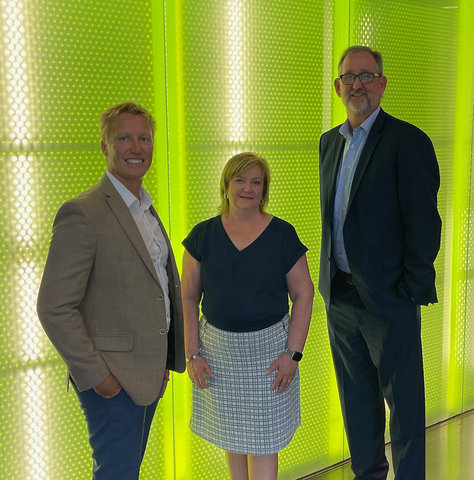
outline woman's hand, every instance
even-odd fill
[[[274,361],[266,371],[266,373],[270,373],[278,369],[278,373],[275,379],[270,388],[272,391],[278,387],[277,394],[279,395],[285,391],[289,386],[296,375],[296,371],[298,367],[298,362],[292,359],[287,355],[283,353]]]
[[[187,370],[189,377],[192,382],[197,388],[204,389],[209,388],[208,384],[205,377],[205,373],[209,377],[214,378],[215,376],[212,370],[206,360],[202,356],[198,356],[187,364]]]

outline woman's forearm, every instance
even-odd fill
[[[313,295],[295,298],[291,311],[291,320],[287,344],[288,348],[293,351],[302,352],[307,338],[310,325],[313,301]]]
[[[183,299],[184,326],[185,340],[185,353],[186,357],[197,354],[199,351],[199,308],[195,301]]]

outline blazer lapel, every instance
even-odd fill
[[[381,137],[381,132],[386,114],[381,108],[379,113],[373,124],[361,154],[352,183],[347,209],[349,209],[355,196],[366,169],[372,158],[374,150]]]
[[[345,140],[343,136],[337,131],[337,137],[333,143],[334,147],[331,154],[328,178],[329,184],[332,187],[327,189],[328,193],[327,203],[331,229],[332,231],[332,222],[336,192],[336,188],[337,176],[339,170],[340,164],[342,160]]]
[[[157,221],[164,238],[166,243],[168,247],[169,254],[169,258],[173,258],[174,259],[173,251],[171,245],[170,240],[166,231],[153,205],[151,205],[150,210],[150,211]]]
[[[160,283],[153,263],[139,230],[130,212],[119,193],[117,191],[106,175],[105,173],[100,182],[102,191],[105,193],[107,202],[121,225],[123,229],[145,264],[148,269],[159,285]]]
[[[166,243],[168,247],[168,253],[169,251],[168,258],[167,269],[168,277],[170,285],[174,280],[175,274],[174,269],[177,272],[176,260],[175,260],[173,251],[170,240],[166,231],[162,223],[158,214],[152,204],[149,210],[156,219],[160,228]],[[170,289],[171,292],[171,286]]]

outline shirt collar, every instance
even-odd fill
[[[363,123],[354,130],[354,132],[362,128],[366,133],[367,137],[379,112],[381,107],[379,106]],[[351,140],[353,136],[350,130],[350,124],[348,119],[340,126],[339,132],[348,140]]]
[[[122,183],[107,170],[106,173],[107,176],[114,186],[122,198],[128,208],[136,201],[138,200]],[[140,192],[140,197],[139,202],[142,210],[146,211],[151,207],[152,203],[152,198],[142,186]]]

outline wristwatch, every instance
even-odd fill
[[[301,352],[296,352],[286,348],[285,352],[284,353],[290,357],[293,360],[297,362],[298,362],[302,359],[303,355]]]

